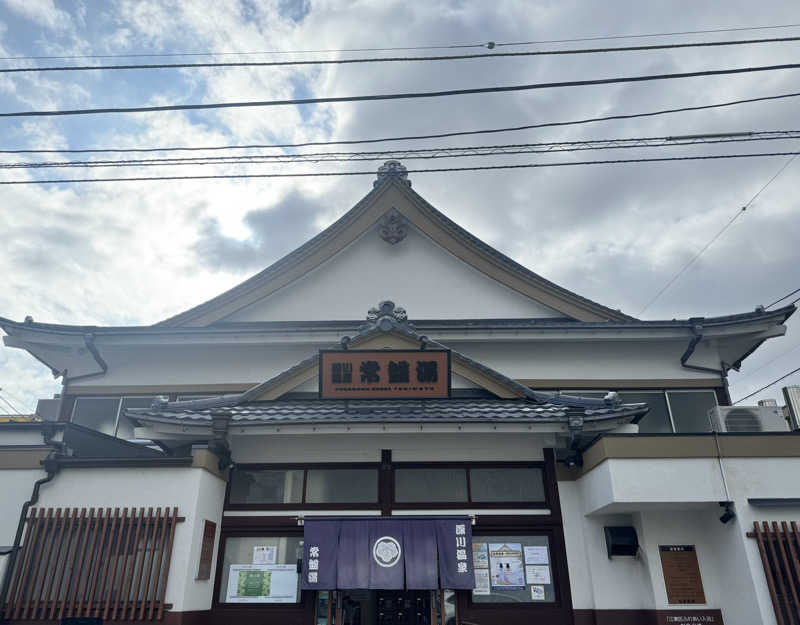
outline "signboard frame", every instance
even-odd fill
[[[704,589],[695,545],[659,545],[659,552],[667,597],[668,605],[706,605],[707,601]]]
[[[198,566],[198,571],[195,580],[206,580],[210,579],[214,549],[216,542],[216,536],[217,524],[213,521],[206,519],[204,523],[203,535],[201,545],[201,551]]]
[[[410,399],[418,400],[423,399],[450,399],[452,390],[451,351],[442,349],[427,349],[423,350],[403,349],[342,350],[331,349],[319,351],[318,372],[318,399],[367,399],[376,400],[385,399],[389,400]],[[345,357],[351,360],[356,360],[353,356],[363,355],[372,354],[377,358],[398,357],[404,355],[408,357],[413,357],[414,361],[424,360],[426,355],[435,355],[434,359],[446,366],[446,372],[438,374],[438,380],[435,384],[439,387],[437,391],[426,393],[399,390],[395,391],[385,389],[385,383],[381,383],[382,389],[373,391],[353,389],[336,392],[332,391],[333,383],[328,380],[332,375],[327,370],[333,356]],[[352,377],[356,380],[357,370],[352,370]],[[363,386],[364,382],[358,385]]]

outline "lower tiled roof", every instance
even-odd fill
[[[126,415],[141,421],[210,423],[213,415],[229,415],[232,422],[241,424],[272,423],[310,424],[319,423],[370,422],[552,422],[565,421],[571,417],[580,417],[592,421],[627,417],[632,420],[645,414],[648,406],[644,403],[586,407],[570,406],[562,404],[537,403],[524,399],[427,399],[423,400],[281,400],[265,402],[245,402],[237,405],[221,406],[212,408],[171,410],[167,408],[127,409]]]

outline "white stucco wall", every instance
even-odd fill
[[[664,458],[660,459],[612,459],[604,461],[578,480],[558,482],[573,600],[576,609],[678,609],[682,611],[706,608],[721,608],[725,625],[775,625],[776,621],[756,541],[746,536],[755,521],[800,521],[800,506],[756,507],[748,503],[749,498],[800,498],[800,458],[727,458],[722,460],[729,492],[726,496],[718,461],[714,458]],[[668,605],[658,546],[676,544],[695,544],[707,603],[703,606]],[[609,525],[634,525],[641,547],[639,558],[607,558],[603,527]],[[734,502],[736,518],[727,524],[720,523],[721,509],[718,503],[727,499]]]
[[[518,379],[553,380],[588,379],[596,380],[679,379],[709,379],[709,375],[680,367],[680,357],[687,345],[684,340],[611,343],[601,340],[558,341],[554,344],[542,341],[486,342],[441,339],[446,345],[510,377]],[[324,348],[330,348],[334,342],[266,345],[260,344],[206,345],[193,344],[138,346],[105,344],[98,338],[98,348],[109,365],[108,373],[69,385],[69,392],[78,391],[83,385],[95,388],[109,386],[255,384],[271,378]],[[714,354],[705,359],[713,365]],[[430,337],[439,340],[435,333]]]
[[[589,514],[608,512],[626,512],[640,510],[651,504],[674,505],[709,502],[714,503],[726,500],[721,474],[717,460],[713,458],[681,458],[677,459],[607,459],[579,480],[584,506],[584,513]]]
[[[178,506],[179,515],[187,519],[176,526],[169,577],[165,593],[165,602],[173,604],[173,612],[210,609],[217,552],[215,548],[211,579],[202,581],[194,579],[198,567],[204,521],[208,519],[216,523],[218,534],[221,521],[225,482],[204,469],[188,468],[66,468],[61,470],[52,482],[42,487],[38,507],[167,507]],[[44,475],[42,471],[1,471],[0,476],[0,497],[4,503],[0,510],[0,528],[3,544],[11,544],[22,503],[29,498],[33,481]]]
[[[349,320],[363,318],[368,309],[387,299],[407,309],[414,319],[563,317],[564,315],[502,285],[473,268],[443,249],[411,225],[406,238],[393,246],[379,238],[377,225],[370,230],[324,265],[270,296],[230,315],[224,321]]]
[[[408,434],[324,434],[259,436],[249,435],[234,435],[230,437],[233,459],[236,463],[270,462],[380,462],[382,449],[391,449],[393,462],[426,461],[463,461],[465,457],[475,461],[535,461],[543,459],[543,447],[552,446],[552,438],[548,436],[514,433],[489,435],[477,433],[456,432],[449,434],[419,432]]]
[[[17,529],[21,510],[25,501],[29,500],[36,480],[46,477],[46,473],[39,469],[2,469],[0,473],[0,529],[0,546],[12,546]],[[8,560],[8,556],[0,556],[0,580],[4,579]],[[43,488],[47,488],[46,484]]]

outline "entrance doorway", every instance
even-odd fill
[[[372,590],[361,589],[330,592],[330,605],[318,610],[317,625],[327,624],[350,625],[454,625],[455,618],[446,619],[447,612],[452,612],[445,605],[444,615],[442,608],[442,592],[425,590],[421,591],[409,590]],[[327,612],[330,619],[322,618],[320,612]]]

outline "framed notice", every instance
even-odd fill
[[[241,565],[235,564],[230,566],[226,597],[226,601],[232,603],[297,603],[298,577],[296,564],[279,564],[275,565],[257,564]]]
[[[319,360],[319,395],[321,399],[356,399],[449,398],[451,382],[450,367],[450,352],[446,350],[321,350]]]
[[[525,581],[522,556],[523,552],[521,543],[489,543],[491,588],[499,590],[525,590]]]
[[[659,549],[666,589],[668,604],[705,604],[706,602],[696,553],[694,545],[660,545]]]
[[[215,542],[216,530],[216,523],[209,520],[205,520],[201,546],[201,550],[196,580],[206,580],[210,579],[211,567]]]

